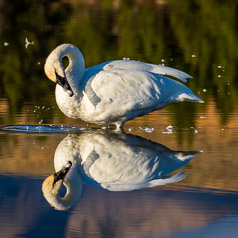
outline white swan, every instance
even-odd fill
[[[64,114],[72,118],[79,118],[87,122],[103,125],[115,124],[120,129],[126,121],[134,118],[162,108],[170,104],[183,101],[204,102],[188,88],[179,82],[166,77],[171,76],[186,82],[186,78],[191,78],[191,76],[181,71],[168,67],[151,64],[130,60],[116,60],[107,62],[85,69],[84,57],[77,47],[71,44],[62,44],[52,51],[46,60],[44,68],[48,78],[57,84],[56,89],[56,100],[59,107]],[[67,57],[69,61],[69,66],[65,69],[62,62],[63,57]]]
[[[48,177],[43,184],[43,193],[49,203],[58,209],[67,209],[74,204],[80,197],[82,189],[82,182],[112,191],[127,191],[150,187],[159,186],[176,182],[186,178],[185,174],[181,172],[173,175],[167,175],[177,170],[185,165],[193,158],[202,152],[196,151],[183,152],[181,151],[173,151],[162,145],[133,135],[117,134],[106,131],[90,131],[79,134],[69,135],[63,139],[56,149],[54,158],[55,174]],[[65,197],[60,197],[59,192],[63,180],[66,184],[67,192]]]

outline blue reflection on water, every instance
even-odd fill
[[[216,220],[210,224],[201,229],[190,232],[183,232],[178,235],[172,237],[175,238],[189,238],[193,237],[194,238],[198,238],[205,237],[210,238],[214,237],[219,238],[232,238],[237,237],[237,233],[238,229],[237,230],[238,224],[238,214],[236,213],[237,214],[226,217],[221,218]]]
[[[236,237],[237,232],[238,198],[238,192],[229,192],[214,190],[205,190],[187,187],[179,190],[163,189],[152,189],[140,190],[129,192],[112,192],[85,185],[83,196],[77,206],[69,211],[62,212],[50,207],[43,197],[41,190],[42,179],[34,179],[23,177],[18,177],[0,176],[0,220],[1,236],[6,237],[79,237],[85,236],[90,237],[127,237],[131,235],[134,237]]]
[[[0,219],[0,223],[3,237],[64,237],[64,231],[66,228],[68,213],[63,213],[57,212],[47,207],[42,195],[41,190],[41,180],[36,179],[32,179],[24,177],[18,177],[0,176]],[[57,225],[57,229],[53,224]]]

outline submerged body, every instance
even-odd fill
[[[186,82],[186,78],[191,78],[191,76],[181,71],[168,67],[144,63],[138,61],[128,60],[118,60],[106,62],[86,69],[84,67],[84,59],[78,48],[70,44],[64,44],[57,47],[49,56],[46,61],[45,68],[46,75],[53,81],[57,83],[56,90],[56,100],[59,107],[64,114],[72,118],[79,118],[85,121],[101,125],[105,125],[114,124],[118,127],[122,127],[124,122],[162,108],[170,104],[185,101],[204,102],[194,94],[191,90],[181,83],[166,76],[171,76]],[[68,57],[69,61],[68,67],[65,70],[62,61],[63,57]]]

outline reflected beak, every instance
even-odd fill
[[[73,90],[72,90],[70,85],[67,80],[66,77],[62,77],[55,71],[57,81],[56,83],[63,87],[69,95],[71,98],[74,94]]]
[[[72,166],[72,162],[70,160],[62,169],[54,174],[54,177],[53,188],[55,184],[60,180],[64,180],[64,179]]]

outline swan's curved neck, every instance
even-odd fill
[[[57,69],[63,69],[63,74],[61,71],[61,77],[66,77],[67,82],[69,83],[70,87],[73,92],[73,97],[71,97],[65,89],[61,85],[57,84],[56,87],[56,101],[59,107],[63,113],[69,117],[73,118],[77,118],[78,114],[78,110],[80,110],[80,105],[81,99],[83,95],[83,92],[81,84],[84,76],[85,66],[84,59],[82,54],[78,48],[70,44],[63,44],[55,49],[48,60],[52,65],[52,62],[56,62],[55,65],[59,64]],[[69,63],[66,69],[64,69],[62,61],[64,57],[68,57]]]
[[[69,60],[69,64],[66,69],[65,71],[66,75],[66,77],[72,87],[78,88],[82,79],[84,74],[85,66],[84,58],[82,54],[78,48],[72,45],[67,45],[61,52],[60,57],[61,62],[63,58],[63,57],[67,57]]]
[[[80,199],[82,191],[82,180],[81,175],[77,170],[76,168],[72,168],[68,173],[65,178],[64,181],[60,180],[55,184],[53,184],[54,179],[54,175],[52,175],[45,179],[44,183],[43,181],[42,189],[44,196],[49,203],[50,204],[58,210],[67,210],[76,204],[76,202]],[[60,196],[60,191],[63,185],[63,183],[66,188],[66,192],[64,196]]]
[[[63,182],[66,188],[66,193],[62,198],[59,193],[60,189],[58,191],[56,197],[55,203],[54,205],[52,204],[56,209],[60,209],[66,210],[70,208],[74,205],[75,205],[81,196],[82,190],[82,181],[76,180],[74,182],[74,183]],[[76,181],[76,184],[75,182]]]

